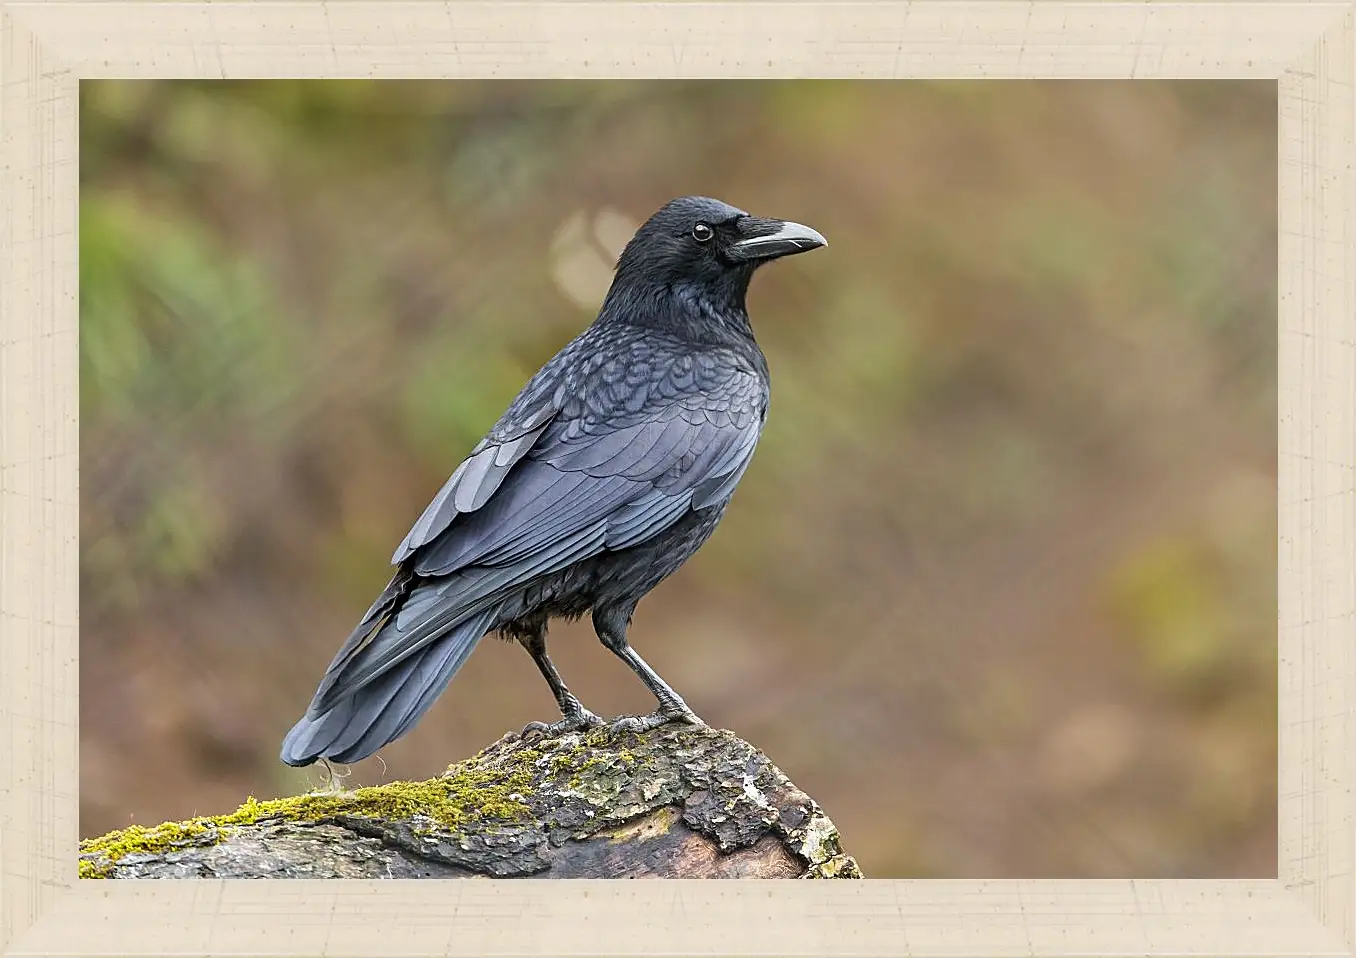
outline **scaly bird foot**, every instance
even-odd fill
[[[609,724],[611,728],[621,731],[643,732],[671,722],[680,722],[704,728],[707,724],[687,707],[661,707],[656,712],[641,716],[621,716]]]
[[[605,720],[581,706],[577,711],[573,710],[554,723],[530,722],[521,731],[520,736],[524,741],[533,742],[555,737],[569,732],[580,731],[605,725]]]

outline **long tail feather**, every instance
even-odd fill
[[[408,731],[443,691],[493,623],[499,609],[493,607],[461,623],[372,682],[358,688],[322,712],[303,715],[283,741],[280,759],[291,766],[306,766],[322,757],[345,763],[355,762],[367,757]]]

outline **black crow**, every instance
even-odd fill
[[[641,731],[672,720],[703,723],[628,643],[627,629],[638,601],[693,555],[714,530],[751,459],[764,424],[769,395],[768,365],[754,338],[744,300],[752,274],[763,262],[827,245],[821,234],[801,224],[753,216],[712,198],[673,199],[648,220],[624,248],[597,319],[540,370],[441,489],[393,554],[396,573],[331,662],[306,712],[282,742],[281,761],[299,767],[323,758],[350,763],[364,758],[411,730],[488,632],[522,643],[550,686],[563,716],[555,724],[530,723],[524,734],[550,734],[602,724],[569,690],[545,651],[548,619],[590,613],[599,639],[637,674],[660,702],[655,714],[618,719],[622,726]]]

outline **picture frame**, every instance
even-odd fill
[[[1353,952],[1354,458],[1353,5],[1349,3],[869,2],[594,2],[152,2],[0,2],[0,767],[0,953],[8,955],[1113,955],[1345,955]],[[844,77],[1275,78],[1279,96],[1279,544],[1279,876],[1255,881],[1089,880],[786,882],[461,881],[457,882],[82,882],[76,878],[78,803],[78,546],[79,430],[77,281],[78,85],[82,79],[291,77]]]

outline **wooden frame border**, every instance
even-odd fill
[[[1353,6],[1334,2],[731,2],[152,2],[0,2],[0,949],[11,955],[544,955],[548,954],[911,955],[1342,955],[1353,951],[1354,465]],[[1257,881],[1066,881],[668,882],[80,882],[76,879],[78,744],[77,88],[81,77],[831,76],[850,77],[1274,77],[1279,83],[1279,879]]]

